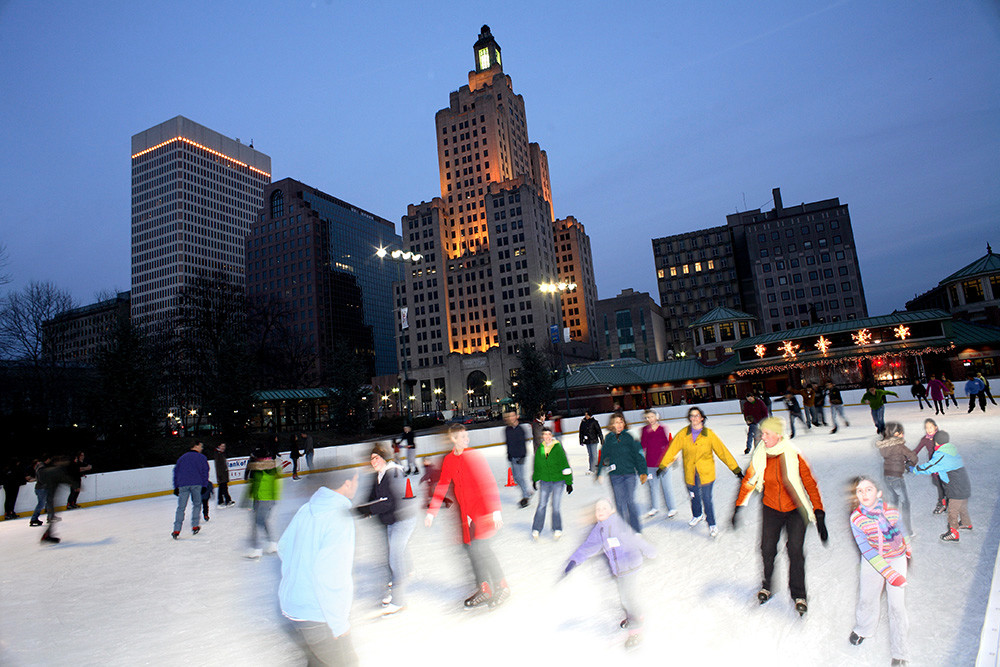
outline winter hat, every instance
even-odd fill
[[[379,442],[374,445],[371,454],[377,455],[387,462],[394,460],[392,453],[388,446],[384,443]]]
[[[768,431],[783,436],[784,432],[785,424],[784,420],[779,417],[772,416],[764,419],[759,424],[759,429],[762,431]]]
[[[941,445],[946,444],[950,442],[950,436],[946,431],[938,430],[934,437],[934,443],[937,445]]]

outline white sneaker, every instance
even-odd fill
[[[693,517],[688,523],[688,525],[693,527],[699,523],[704,520],[704,515],[700,515]]]
[[[278,552],[278,544],[275,542],[268,542],[264,549],[264,553],[268,554],[272,554]]]
[[[645,518],[651,518],[658,514],[658,510],[654,508],[649,511],[645,514]]]
[[[262,550],[258,548],[259,549],[250,549],[245,555],[246,558],[251,559],[260,559],[262,555]]]
[[[710,537],[714,538],[718,536],[719,534],[719,530],[716,525],[715,527],[714,525],[709,527],[709,529]]]
[[[389,603],[391,604],[384,604],[382,608],[382,615],[389,615],[394,614],[404,609],[404,607]]]
[[[678,512],[678,510],[674,509],[673,510],[669,510],[667,513],[667,518],[673,518]]]
[[[560,530],[556,530],[553,535],[553,539],[558,541],[561,537],[562,535],[562,531]]]
[[[538,530],[533,530],[531,536],[534,541],[538,541],[539,537],[540,534]]]

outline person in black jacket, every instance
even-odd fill
[[[526,437],[524,427],[519,421],[517,411],[509,411],[504,413],[505,426],[505,438],[507,450],[507,455],[510,465],[512,477],[520,489],[523,497],[519,502],[519,507],[524,508],[528,506],[532,492],[529,488],[524,475],[524,470],[526,454]]]
[[[82,477],[93,468],[86,461],[84,452],[80,450],[69,464],[68,469],[72,481],[70,493],[67,502],[67,509],[76,509],[80,507],[77,501],[82,488]]]
[[[18,518],[15,508],[20,486],[24,485],[28,479],[25,468],[17,457],[11,457],[7,461],[2,472],[2,482],[5,498],[4,507],[5,513],[4,518],[9,520]]]
[[[386,595],[382,598],[383,614],[393,614],[405,608],[405,586],[409,570],[407,546],[414,529],[416,520],[412,509],[405,498],[405,472],[393,459],[391,450],[385,443],[376,443],[369,458],[375,475],[367,503],[359,506],[358,511],[364,515],[377,516],[386,528],[389,570],[391,578]]]
[[[604,441],[603,430],[597,420],[593,418],[591,411],[588,408],[579,426],[579,443],[587,448],[588,456],[588,475],[597,472],[597,466],[600,446],[602,446]]]
[[[226,443],[220,443],[217,447],[214,456],[214,464],[216,476],[216,481],[218,485],[218,506],[231,506],[235,504],[232,500],[228,491],[229,473],[228,460],[226,456]]]
[[[406,454],[407,466],[405,470],[406,475],[417,474],[419,473],[416,461],[416,454],[415,433],[410,425],[404,425],[402,434],[397,442],[406,450]]]

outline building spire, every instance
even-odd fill
[[[474,46],[475,68],[475,72],[481,72],[494,66],[502,68],[501,64],[500,49],[493,36],[488,25],[483,25],[480,32],[479,37]]]

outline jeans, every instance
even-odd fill
[[[884,414],[885,407],[884,405],[878,408],[872,408],[871,411],[873,421],[879,433],[883,433],[885,429]]]
[[[854,633],[861,637],[871,637],[877,629],[881,608],[881,595],[884,587],[887,595],[890,645],[891,657],[895,659],[908,660],[907,642],[908,619],[904,603],[904,587],[886,585],[885,578],[862,556],[860,563],[859,590]],[[885,559],[890,567],[904,577],[907,573],[907,559],[905,555]]]
[[[593,443],[589,443],[585,445],[588,453],[588,466],[591,473],[595,473],[597,470],[597,465],[600,443],[597,442]]]
[[[918,400],[918,404],[921,410],[925,409],[924,408],[925,401],[930,408],[931,403],[929,399],[923,396],[918,396],[914,397]]]
[[[906,534],[912,536],[913,532],[910,517],[910,504],[904,479],[901,477],[892,477],[886,476],[884,479],[885,487],[888,497],[888,504],[898,508],[906,531]]]
[[[786,544],[789,563],[788,584],[792,598],[806,598],[804,559],[804,541],[806,529],[806,523],[797,509],[786,512],[781,512],[764,505],[762,509],[762,526],[761,549],[763,564],[763,576],[762,587],[771,591],[771,582],[780,534],[783,527],[786,533]]]
[[[668,511],[672,511],[676,510],[676,505],[673,498],[671,475],[671,465],[664,469],[660,477],[655,477],[659,468],[655,467],[647,467],[647,485],[649,489],[651,505],[652,510],[660,510],[660,499],[661,493]]]
[[[543,481],[539,481],[539,498],[532,524],[532,531],[540,531],[544,528],[546,510],[551,497],[552,505],[552,527],[554,531],[562,531],[562,525],[560,509],[563,493],[566,487],[566,483],[562,481]]]
[[[797,419],[803,423],[807,428],[807,430],[811,429],[811,424],[803,416],[801,412],[789,412],[789,423],[791,431],[791,437],[795,437],[795,420]]]
[[[641,533],[641,526],[639,520],[639,514],[635,499],[636,478],[635,474],[609,474],[614,499],[617,511],[636,533]]]
[[[189,499],[192,505],[192,515],[191,524],[192,528],[199,526],[201,514],[200,511],[202,503],[202,487],[198,485],[179,487],[178,496],[178,500],[173,529],[174,532],[180,532],[185,516],[186,507]]]
[[[393,585],[392,590],[393,603],[400,606],[404,605],[406,582],[410,568],[408,554],[408,542],[414,530],[416,523],[416,517],[411,517],[386,526],[387,532],[388,561]]]
[[[45,487],[36,482],[35,490],[37,503],[30,521],[38,521],[42,510],[46,505],[48,493]]]
[[[816,421],[824,425],[828,425],[826,420],[824,410],[826,405],[818,405],[814,407],[814,414]]]
[[[849,426],[849,423],[846,418],[844,413],[843,404],[831,404],[831,417],[833,424],[834,428],[838,428],[838,422],[837,420],[838,414],[846,426]]]
[[[515,482],[520,488],[524,499],[530,498],[532,493],[529,489],[528,485],[524,476],[524,457],[518,457],[509,459],[512,475]]]
[[[262,529],[269,542],[274,541],[268,528],[267,521],[276,501],[272,500],[253,500],[254,523],[253,521],[250,542],[250,547],[255,549],[258,548],[258,535]]]
[[[324,665],[350,667],[358,664],[358,658],[354,650],[349,633],[338,638],[334,637],[327,623],[312,621],[292,621],[293,625],[306,644],[308,654],[307,658],[309,667]]]
[[[747,452],[751,451],[753,447],[758,441],[760,431],[758,425],[754,423],[755,424],[748,424],[748,431],[745,451]]]
[[[712,493],[713,482],[702,484],[699,476],[696,472],[694,485],[687,485],[691,501],[692,513],[693,517],[701,516],[703,509],[709,526],[716,526]]]
[[[314,452],[308,450],[305,454],[306,463],[309,469],[313,471]]]

